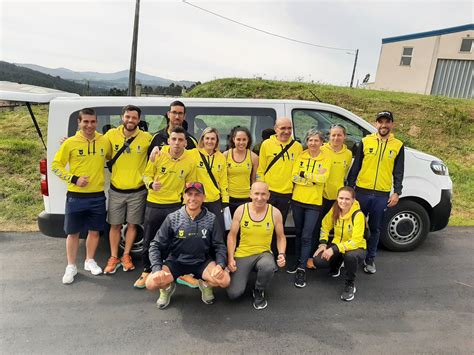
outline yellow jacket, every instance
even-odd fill
[[[68,191],[72,192],[87,193],[102,192],[104,188],[105,174],[104,169],[106,160],[110,159],[110,144],[107,138],[96,132],[94,138],[90,141],[83,136],[81,131],[77,131],[75,135],[65,140],[56,154],[52,163],[52,172],[60,178],[68,183]],[[89,183],[84,187],[80,187],[75,184],[80,176],[89,176]],[[65,169],[69,163],[69,170]]]
[[[257,181],[265,182],[269,185],[269,189],[274,192],[282,194],[291,194],[293,189],[292,176],[293,165],[296,160],[303,150],[301,144],[295,141],[293,145],[289,149],[270,169],[265,175],[265,171],[274,157],[284,149],[286,145],[290,143],[292,139],[286,142],[280,142],[276,137],[276,135],[272,135],[269,139],[265,140],[261,145],[259,157],[259,165],[257,171]]]
[[[294,184],[292,200],[302,203],[320,206],[322,203],[323,192],[324,186],[330,174],[331,166],[332,164],[328,154],[322,151],[320,153],[317,157],[313,158],[310,155],[308,150],[304,150],[294,163],[292,173],[292,181]],[[319,171],[323,169],[327,169],[323,174]]]
[[[228,182],[226,160],[225,156],[219,151],[216,152],[210,157],[204,149],[195,148],[190,151],[194,156],[196,167],[196,181],[201,182],[204,186],[206,198],[204,202],[215,202],[221,198],[223,203],[229,203]],[[210,177],[199,152],[203,154],[209,165],[219,187],[219,189],[215,186]]]
[[[348,177],[348,182],[349,186],[356,186],[363,189],[369,190],[373,190],[387,193],[391,191],[393,182],[393,190],[401,196],[404,170],[404,147],[402,142],[395,138],[393,134],[390,134],[387,140],[383,140],[378,137],[377,132],[363,138],[360,144]]]
[[[143,180],[148,190],[147,201],[156,204],[168,204],[181,203],[184,189],[186,182],[191,182],[196,180],[196,175],[195,162],[194,158],[190,152],[185,150],[181,156],[176,159],[172,158],[167,150],[162,150],[160,156],[156,158],[154,163],[149,160],[144,173]],[[158,191],[151,190],[151,184],[155,181],[160,181],[162,185]]]
[[[143,182],[142,178],[147,162],[147,153],[152,137],[152,135],[137,128],[137,129],[134,135],[135,138],[129,147],[130,149],[126,149],[119,157],[114,164],[112,168],[111,179],[111,184],[116,188],[122,190],[131,190],[139,188],[143,186]],[[108,130],[105,135],[109,140],[111,144],[112,154],[112,159],[122,147],[127,139],[123,132],[124,128],[122,124],[121,126]]]
[[[344,182],[347,174],[350,168],[352,161],[352,152],[348,150],[345,144],[344,144],[342,149],[338,153],[331,148],[330,144],[326,143],[321,148],[322,151],[328,154],[328,155],[332,161],[332,164],[329,175],[324,188],[323,197],[328,200],[336,200],[338,190],[344,186]]]
[[[366,240],[364,239],[365,223],[365,217],[361,210],[355,216],[353,224],[352,221],[352,216],[355,211],[360,210],[359,202],[356,200],[347,214],[339,218],[335,225],[333,221],[333,208],[327,213],[322,222],[320,236],[320,244],[327,244],[330,231],[334,229],[334,234],[333,243],[342,254],[348,251],[359,249],[366,249]]]

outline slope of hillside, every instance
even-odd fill
[[[369,122],[373,122],[376,113],[382,110],[389,110],[394,113],[396,126],[395,132],[408,146],[434,155],[440,158],[448,165],[454,184],[454,210],[450,224],[474,225],[474,143],[472,138],[474,134],[474,100],[457,99],[404,93],[399,93],[360,89],[354,89],[327,85],[247,79],[221,79],[202,84],[189,92],[186,96],[195,97],[258,98],[316,100],[315,96],[323,102],[340,106],[356,114]]]
[[[90,95],[102,95],[106,92],[102,90],[94,88],[89,88],[85,85],[77,83],[57,77],[46,74],[30,69],[18,66],[4,61],[0,61],[0,81],[8,81],[45,87],[83,95],[87,93]]]

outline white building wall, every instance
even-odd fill
[[[438,36],[434,36],[382,44],[382,47],[374,87],[376,89],[410,92],[424,94],[430,94],[437,63],[437,59],[455,59],[474,60],[474,53],[461,53],[460,49],[462,38],[474,37],[474,31],[470,30]],[[413,47],[413,52],[410,66],[401,66],[400,63],[404,47]]]

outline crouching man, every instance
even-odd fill
[[[175,280],[182,275],[193,274],[198,280],[203,302],[211,305],[214,301],[212,287],[227,288],[230,282],[229,274],[226,269],[226,247],[223,240],[224,231],[218,222],[215,215],[202,206],[205,198],[203,183],[196,182],[186,183],[184,194],[185,206],[168,215],[150,244],[149,251],[152,273],[146,280],[146,287],[150,290],[160,289],[160,296],[157,302],[157,308],[162,309],[167,307],[176,288]],[[215,254],[215,261],[209,256]],[[164,261],[164,255],[168,255]]]
[[[256,310],[266,308],[265,290],[268,286],[278,266],[285,267],[286,238],[284,234],[282,214],[278,209],[267,203],[270,197],[268,185],[263,182],[255,182],[251,188],[250,194],[251,202],[240,206],[236,209],[227,241],[228,251],[228,268],[232,272],[231,283],[226,292],[231,300],[241,296],[245,291],[251,270],[257,272],[256,282],[253,291],[253,305]],[[276,235],[278,254],[276,264],[275,258],[271,251],[271,243],[274,230]],[[237,237],[240,228],[240,243],[236,251]]]

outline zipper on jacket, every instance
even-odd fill
[[[380,149],[381,150],[377,149],[381,152],[380,153],[377,164],[376,173],[374,183],[374,190],[376,190],[376,184],[378,177],[379,168],[381,160],[386,149],[388,143],[388,139],[385,143],[385,147],[382,149],[384,150]],[[383,144],[383,142],[380,142],[380,144]],[[377,140],[379,141],[378,137]]]

